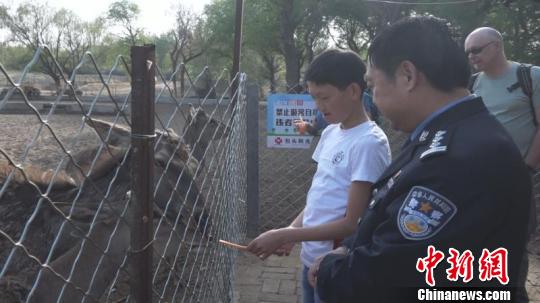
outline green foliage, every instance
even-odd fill
[[[244,10],[244,26],[243,37],[244,45],[249,48],[254,50],[266,52],[275,52],[279,50],[279,35],[278,8],[269,1],[261,0],[255,0],[253,1],[247,1]]]
[[[232,61],[232,53],[234,34],[234,15],[235,9],[234,0],[216,0],[205,8],[205,12],[206,22],[204,28],[204,33],[212,43],[209,50],[213,57],[218,57],[228,58]]]
[[[505,49],[507,57],[511,60],[529,63],[540,64],[539,56],[540,50],[540,1],[530,0],[510,1],[490,0],[469,3],[465,3],[461,5],[419,6],[416,8],[419,12],[431,14],[448,20],[455,30],[458,39],[463,41],[470,32],[476,28],[484,26],[492,27],[500,31],[505,41]]]
[[[249,74],[250,79],[265,85],[273,85],[285,79],[295,79],[284,75],[295,71],[289,65],[297,65],[299,73],[317,53],[330,46],[351,49],[363,55],[370,42],[380,30],[404,16],[428,14],[447,19],[455,31],[457,39],[463,41],[469,32],[480,26],[490,26],[498,29],[504,36],[508,59],[540,65],[540,1],[530,0],[485,0],[455,5],[442,5],[448,0],[431,0],[441,5],[410,5],[348,0],[244,0],[244,12],[241,69]],[[179,62],[190,59],[187,69],[190,77],[194,77],[208,65],[214,78],[224,68],[231,69],[232,64],[236,0],[214,0],[206,6],[203,14],[195,17],[196,22],[182,30],[177,26],[158,36],[146,36],[141,28],[134,26],[141,9],[131,0],[121,0],[112,3],[106,15],[91,22],[83,22],[72,11],[58,10],[37,2],[22,3],[15,7],[0,4],[0,28],[9,33],[9,41],[0,41],[0,60],[7,68],[20,70],[30,59],[39,43],[47,44],[64,70],[69,72],[81,58],[85,51],[91,51],[102,69],[110,69],[119,53],[129,58],[129,49],[132,44],[155,43],[157,63],[163,71],[170,74],[173,69],[171,57],[181,41],[189,41],[189,45],[183,44]],[[114,36],[109,30],[111,23],[119,26],[124,30],[121,37]],[[46,62],[41,62],[39,68],[45,69]],[[82,71],[88,69],[91,73],[91,68],[85,66]]]
[[[168,57],[168,52],[171,48],[174,42],[170,34],[161,34],[161,35],[150,38],[150,42],[155,44],[155,54],[158,65],[162,71],[171,70],[171,61],[169,55]]]
[[[491,26],[497,28],[502,34],[505,41],[505,49],[508,57],[512,60],[524,62],[533,63],[540,66],[540,61],[538,55],[540,52],[540,2],[529,0],[523,0],[511,3],[507,6],[500,4],[494,7],[488,15],[485,25]]]
[[[31,61],[33,54],[34,53],[24,46],[11,46],[6,43],[6,44],[0,46],[0,62],[6,69],[11,70],[21,70],[21,67],[24,67],[27,63]]]
[[[300,0],[253,0],[244,2],[242,65],[243,70],[261,76],[268,81],[275,82],[280,77],[277,73],[283,69],[283,62],[293,62],[296,66],[290,69],[287,64],[287,73],[297,73],[298,77],[294,76],[290,77],[296,85],[299,80],[299,70],[304,63],[311,61],[314,53],[327,47],[326,35],[328,18],[323,15],[324,1]],[[213,64],[217,57],[222,62],[230,66],[231,62],[234,36],[235,0],[215,0],[205,10],[206,23],[205,32],[212,40],[207,56]],[[290,6],[284,8],[285,3]]]
[[[137,28],[134,24],[140,12],[138,5],[127,0],[120,0],[112,3],[109,7],[107,18],[111,20],[116,24],[120,25],[124,30],[124,39],[132,45],[136,45],[137,43],[141,41],[143,31],[141,28]]]

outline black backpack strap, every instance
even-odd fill
[[[517,77],[521,87],[524,94],[531,99],[532,99],[533,93],[533,86],[532,82],[531,71],[532,65],[528,64],[520,64],[520,65],[517,70]]]
[[[478,78],[479,74],[480,73],[476,73],[472,75],[471,75],[469,79],[468,86],[469,91],[472,93],[474,92],[473,88],[477,78]]]
[[[535,108],[533,102],[533,86],[532,82],[531,71],[532,65],[528,64],[520,64],[517,69],[517,76],[518,82],[524,94],[528,97],[532,115],[533,117],[533,122],[535,126],[538,126],[538,122],[536,118],[536,113]]]

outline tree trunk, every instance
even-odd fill
[[[170,53],[169,53],[171,61],[173,74],[172,79],[171,79],[173,83],[173,90],[175,98],[179,97],[178,96],[177,85],[176,79],[177,81],[176,73],[174,73],[175,68],[176,69],[178,61],[178,57],[175,55],[176,51],[174,50]]]
[[[60,95],[62,90],[60,78],[59,76],[55,74],[52,74],[50,75],[53,80],[55,84],[57,95]]]
[[[313,48],[314,42],[314,38],[312,37],[310,37],[309,33],[306,33],[305,38],[305,44],[306,58],[305,56],[306,61],[305,62],[309,63],[313,61],[314,57],[314,52]]]
[[[262,57],[264,63],[266,67],[267,73],[267,79],[269,80],[270,84],[270,92],[275,94],[276,90],[276,81],[277,83],[276,75],[278,67],[276,65],[276,59],[274,55],[270,54],[263,54]]]
[[[180,92],[182,97],[184,97],[185,89],[185,65],[182,65],[180,71]]]
[[[175,73],[172,77],[173,89],[174,97],[176,98],[178,97],[177,88],[177,77]]]
[[[300,53],[296,46],[294,35],[296,27],[297,26],[294,22],[292,14],[293,14],[293,0],[284,0],[281,7],[280,20],[281,25],[280,30],[280,38],[282,51],[285,58],[286,73],[287,91],[300,92],[302,89],[300,85]]]

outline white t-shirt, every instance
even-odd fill
[[[341,129],[340,124],[331,124],[322,132],[321,137],[312,157],[318,164],[308,195],[303,217],[303,227],[309,227],[319,225],[334,221],[345,216],[348,199],[348,192],[352,181],[362,181],[374,183],[390,163],[391,159],[391,154],[386,134],[372,121],[367,121],[349,129]],[[317,257],[328,252],[333,249],[333,241],[306,241],[302,243],[301,260],[304,265],[310,266]]]

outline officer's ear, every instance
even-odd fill
[[[405,90],[409,92],[413,90],[417,86],[419,78],[419,72],[416,67],[412,62],[406,60],[401,62],[396,70],[396,77],[398,81]]]

